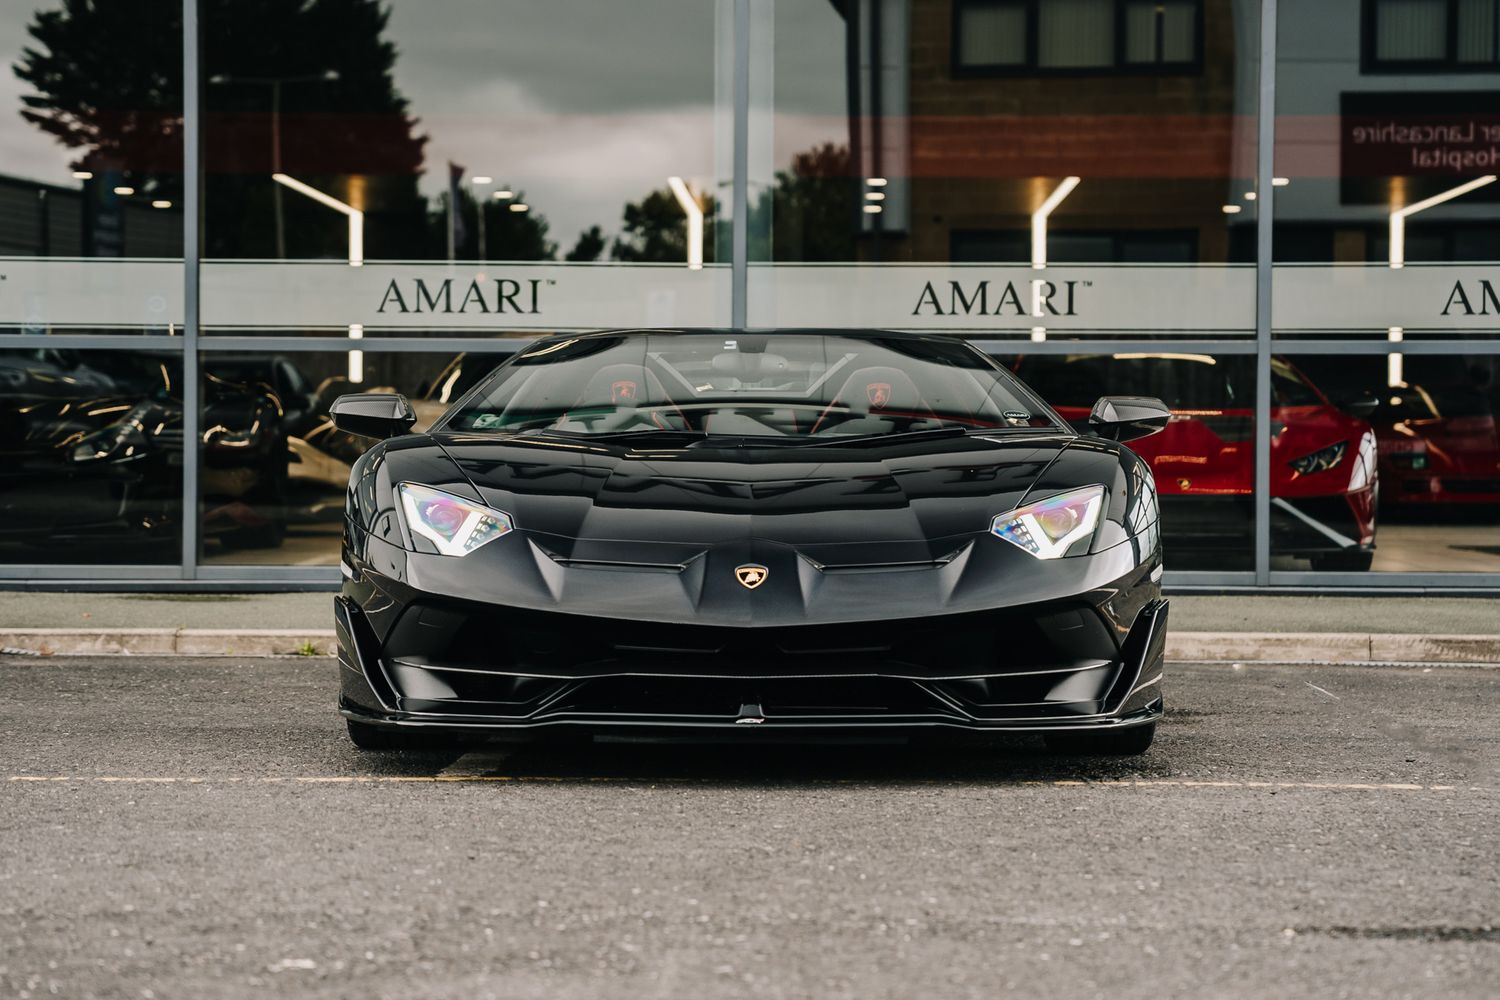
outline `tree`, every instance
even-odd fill
[[[623,211],[623,232],[614,240],[610,256],[617,261],[684,263],[687,259],[687,215],[669,187],[650,192],[639,203],[627,203]],[[716,207],[713,197],[703,197],[705,262],[713,258],[713,235]]]
[[[284,172],[366,212],[366,257],[436,255],[424,245],[426,205],[417,188],[426,143],[394,82],[395,45],[384,38],[389,14],[378,0],[202,0],[206,254],[217,256],[267,256],[276,252],[273,168]],[[77,169],[118,170],[137,191],[175,199],[180,195],[182,168],[181,0],[61,0],[61,9],[39,12],[27,29],[32,39],[13,71],[36,92],[23,97],[23,118],[78,152]],[[335,214],[305,197],[282,191],[288,257],[344,256],[347,232]],[[273,137],[280,136],[280,163],[273,162]]]
[[[775,188],[760,199],[755,211],[764,214],[769,199],[772,259],[779,261],[849,261],[855,259],[855,240],[860,213],[858,185],[855,180],[848,147],[828,143],[794,155],[789,169],[777,172]],[[752,232],[764,232],[764,225],[751,227]]]
[[[174,0],[65,0],[61,10],[39,11],[26,30],[36,45],[27,44],[11,70],[37,92],[22,96],[22,118],[80,154],[71,164],[77,170],[119,171],[122,180],[143,190],[168,195],[179,193],[182,157],[181,3]]]
[[[510,204],[526,204],[524,192],[516,191],[512,202],[485,201],[482,206],[485,213],[485,250],[481,252],[477,219],[481,204],[467,187],[459,188],[458,206],[461,217],[460,240],[455,247],[455,258],[520,261],[554,260],[558,245],[547,238],[550,228],[548,220],[533,208],[523,212],[510,212]],[[428,220],[428,243],[443,248],[442,254],[446,255],[449,195],[446,191],[435,199]]]
[[[567,252],[564,259],[570,262],[590,262],[599,260],[606,246],[606,241],[599,226],[595,225],[580,233],[573,249]]]

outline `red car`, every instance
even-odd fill
[[[1388,501],[1403,505],[1464,504],[1494,504],[1500,501],[1500,435],[1487,398],[1474,387],[1409,385],[1387,391],[1371,419],[1378,439],[1380,475],[1386,484]]]
[[[1159,396],[1174,412],[1166,431],[1131,445],[1152,467],[1161,501],[1164,542],[1169,556],[1218,568],[1247,568],[1253,551],[1254,385],[1253,357],[1166,353],[1102,355],[1033,355],[1018,359],[1014,371],[1076,425],[1085,426],[1092,401],[1106,394]],[[1369,423],[1338,408],[1286,359],[1272,359],[1271,503],[1273,553],[1309,559],[1314,570],[1368,571],[1373,558],[1377,500],[1376,439]]]

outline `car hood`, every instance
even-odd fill
[[[807,558],[830,564],[892,563],[941,559],[985,529],[994,515],[1013,508],[1073,439],[1072,434],[976,436],[801,448],[721,445],[710,441],[666,448],[552,437],[510,438],[449,433],[432,436],[487,504],[513,515],[518,526],[561,557],[575,560],[677,562],[705,548],[751,538],[794,547]]]

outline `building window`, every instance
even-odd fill
[[[1124,60],[1131,65],[1178,65],[1195,63],[1197,58],[1198,18],[1197,4],[1192,0],[1127,0],[1124,9]]]
[[[1366,0],[1364,53],[1366,72],[1492,72],[1500,67],[1500,0]]]
[[[1192,72],[1201,64],[1202,0],[954,0],[953,57],[955,75],[1079,74],[1129,72]]]

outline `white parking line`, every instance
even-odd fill
[[[22,774],[5,776],[7,783],[232,784],[393,784],[451,782],[574,783],[691,784],[711,780],[685,776],[571,775],[517,775],[494,773],[507,753],[491,751],[470,753],[435,775],[300,775],[251,777],[54,775]],[[1120,778],[1116,779],[1023,779],[999,782],[1011,786],[1093,789],[1098,788],[1257,789],[1320,790],[1371,792],[1441,792],[1500,793],[1499,787],[1442,784],[1333,782],[1299,781]],[[888,783],[892,786],[947,786],[988,783],[983,780],[908,778],[893,774]],[[882,783],[874,778],[812,778],[809,783],[824,785],[874,785]]]
[[[495,774],[512,752],[508,749],[483,748],[467,752],[445,768],[436,775],[437,780],[458,780],[468,778],[486,777]]]

